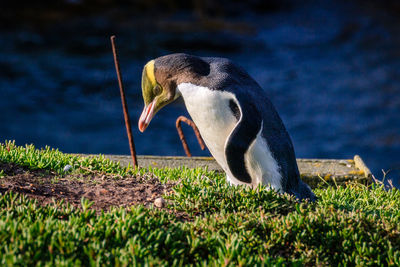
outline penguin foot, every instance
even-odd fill
[[[299,199],[300,201],[308,199],[310,202],[314,202],[318,199],[317,198],[308,185],[301,181],[300,181],[299,185],[298,190],[297,192],[293,192],[293,196],[294,194],[298,200]]]

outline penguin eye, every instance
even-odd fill
[[[161,94],[161,90],[162,91],[160,86],[158,84],[154,87],[153,91],[154,90],[155,95],[157,95]]]

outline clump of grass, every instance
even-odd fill
[[[123,176],[128,174],[133,168],[122,168],[119,163],[116,163],[106,158],[102,155],[95,157],[81,157],[69,154],[65,154],[56,149],[51,148],[47,146],[41,149],[36,149],[34,145],[16,146],[14,141],[5,141],[5,144],[0,144],[0,159],[4,162],[11,162],[35,170],[40,169],[53,171],[59,174],[63,174],[65,165],[71,165],[74,170],[82,172],[92,171],[96,171],[109,173]]]
[[[97,214],[90,208],[91,203],[82,199],[82,209],[77,209],[66,203],[57,202],[52,205],[41,206],[35,201],[14,193],[6,193],[0,196],[0,265],[13,265],[96,265],[154,265],[158,266],[203,265],[227,266],[262,265],[379,265],[400,266],[400,192],[396,189],[387,190],[381,185],[364,186],[355,184],[345,187],[339,186],[315,189],[318,201],[314,203],[299,202],[289,196],[280,194],[261,186],[254,189],[228,186],[222,175],[202,169],[135,169],[122,167],[101,157],[88,160],[65,154],[49,148],[38,150],[31,146],[19,147],[10,141],[0,145],[0,161],[11,162],[35,169],[40,168],[60,173],[65,164],[73,164],[75,171],[82,167],[123,176],[132,174],[157,176],[162,182],[176,181],[173,193],[167,196],[171,209],[190,214],[194,220],[183,221],[167,211],[135,205],[127,209],[117,208]]]

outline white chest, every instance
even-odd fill
[[[230,109],[229,102],[231,99],[235,99],[234,95],[228,92],[220,91],[214,91],[202,86],[198,86],[188,83],[183,83],[178,86],[178,90],[184,99],[185,105],[190,115],[197,126],[208,148],[213,156],[225,171],[228,171],[224,152],[226,140],[235,126],[237,122]]]
[[[237,103],[235,96],[231,93],[224,91],[217,91],[211,90],[205,87],[198,86],[188,83],[178,84],[177,93],[182,95],[187,109],[191,117],[197,126],[203,139],[211,153],[218,163],[226,172],[228,181],[233,184],[244,184],[232,175],[227,163],[225,152],[226,141],[238,123],[229,106],[231,99]],[[281,175],[279,171],[279,167],[272,155],[265,141],[261,136],[261,128],[255,140],[250,145],[248,150],[245,155],[245,166],[249,174],[252,178],[252,185],[255,186],[261,183],[268,184],[277,190],[281,189]]]

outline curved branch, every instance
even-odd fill
[[[203,150],[205,149],[205,145],[203,140],[197,127],[193,121],[183,116],[181,116],[177,118],[176,123],[176,127],[181,141],[184,149],[187,156],[189,157],[193,156],[191,154],[187,143],[183,132],[181,128],[181,122],[184,122],[193,128],[193,130],[196,136],[201,149]]]

